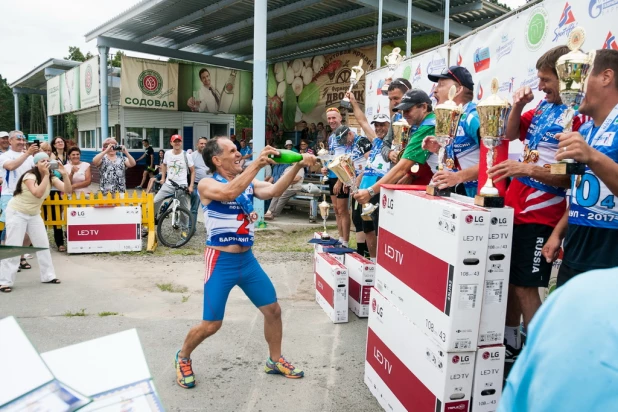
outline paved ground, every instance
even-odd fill
[[[308,237],[308,232],[289,233],[305,225],[306,214],[299,212],[270,225],[273,230],[261,235],[261,241],[270,245],[258,249],[257,256],[276,286],[284,315],[284,354],[293,362],[305,370],[306,377],[299,381],[264,374],[262,368],[267,352],[261,315],[239,289],[235,289],[230,296],[223,328],[194,352],[193,356],[198,385],[194,390],[184,390],[176,385],[172,361],[189,328],[201,319],[203,274],[204,270],[200,248],[204,233],[202,229],[188,247],[173,251],[161,248],[154,254],[106,255],[67,255],[52,251],[58,276],[64,283],[60,285],[39,284],[36,259],[32,259],[33,270],[20,272],[13,293],[0,295],[0,317],[14,315],[39,351],[46,351],[131,328],[137,328],[156,386],[164,405],[168,410],[231,411],[258,411],[281,410],[308,411],[381,411],[363,383],[363,374],[366,322],[350,314],[350,324],[333,325],[315,302],[309,252],[287,250],[306,250],[300,237]],[[169,283],[176,289],[187,288],[179,293],[162,291],[156,286]],[[67,312],[78,312],[83,309],[88,317],[66,316]],[[118,312],[118,315],[101,317],[100,312]]]

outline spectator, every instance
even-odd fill
[[[148,139],[143,139],[142,143],[145,153],[137,159],[136,158],[136,163],[142,160],[142,159],[146,159],[146,167],[143,173],[143,177],[141,183],[135,188],[141,190],[146,183],[149,179],[153,175],[155,171],[155,167],[154,150],[150,145]]]
[[[182,187],[188,187],[188,192],[193,194],[195,177],[195,170],[192,157],[188,156],[182,148],[182,138],[177,134],[171,136],[170,140],[173,148],[165,153],[163,164],[161,168],[161,177],[160,182],[162,186],[154,198],[155,215],[158,215],[161,205],[166,198],[174,195],[175,189],[170,182],[174,182]],[[181,205],[190,211],[190,200],[189,196],[182,196]],[[188,178],[190,172],[190,181]]]
[[[285,149],[290,150],[291,150],[298,153],[298,149],[296,149],[293,145],[293,144],[292,140],[286,140],[285,145]]]
[[[67,142],[60,136],[56,136],[52,143],[52,154],[50,158],[52,160],[56,160],[62,165],[66,164],[68,160],[67,157]]]
[[[165,152],[164,150],[159,150],[158,154],[159,158],[159,163],[155,167],[157,174],[149,180],[148,186],[146,192],[147,193],[153,193],[159,190],[159,183],[157,183],[161,178],[161,167],[163,163]]]
[[[64,167],[71,182],[73,192],[86,194],[90,193],[89,187],[91,183],[91,172],[89,162],[81,162],[81,150],[77,147],[73,147],[68,150],[67,156],[68,154],[69,162]]]
[[[306,140],[302,139],[300,145],[300,152],[301,154],[305,153],[309,154],[314,155],[314,150],[309,147],[309,143]]]
[[[193,183],[194,190],[191,194],[191,212],[194,217],[194,219],[197,223],[197,214],[201,204],[197,188],[199,181],[212,175],[209,169],[206,165],[203,158],[203,151],[208,140],[204,137],[201,137],[198,141],[197,149],[191,155],[195,170],[195,177]]]
[[[309,126],[308,138],[309,142],[314,142],[317,140],[318,130],[317,132],[317,127],[315,123],[311,123]]]
[[[309,137],[309,129],[306,121],[302,120],[300,123],[300,127],[299,127],[301,134],[301,139],[308,139]]]
[[[1,131],[3,132],[0,132],[0,153],[4,153],[8,151],[9,149],[9,135],[10,134],[5,131]]]
[[[230,139],[235,145],[238,151],[242,150],[241,149],[241,145],[238,140],[237,141],[236,135],[232,135],[231,134]]]
[[[240,145],[241,147],[240,152],[243,160],[251,160],[253,155],[253,152],[251,147],[247,145],[246,141],[244,139],[240,141]],[[252,139],[250,142],[252,143]]]
[[[290,199],[294,196],[301,190],[304,177],[304,168],[298,169],[298,171],[291,184],[284,192],[281,196],[273,198],[267,212],[264,216],[264,219],[269,220],[274,220],[274,218],[280,215],[284,207]],[[287,165],[287,167],[283,173],[282,177],[293,169],[293,164]]]
[[[7,244],[13,246],[20,246],[23,242],[25,234],[28,234],[34,247],[46,248],[36,253],[39,260],[41,282],[49,284],[59,284],[60,280],[56,278],[49,248],[49,242],[44,224],[40,214],[42,203],[49,194],[52,184],[58,189],[68,193],[72,190],[71,183],[64,168],[59,169],[64,181],[62,182],[50,173],[49,166],[49,156],[45,153],[37,153],[31,161],[35,165],[18,179],[13,193],[13,197],[8,204],[6,211],[8,218],[6,224]],[[19,257],[2,260],[0,274],[0,291],[6,293],[12,290],[19,264]]]
[[[100,174],[100,189],[104,196],[110,193],[119,193],[124,194],[126,191],[126,169],[136,166],[136,161],[127,150],[125,146],[118,146],[117,142],[114,138],[110,137],[103,142],[103,148],[102,152],[96,155],[91,163],[95,166],[99,168]],[[117,152],[121,152],[119,156]]]
[[[62,226],[52,226],[53,232],[54,240],[59,252],[66,252],[66,248],[64,242],[64,234]],[[52,155],[52,148],[50,144],[46,142],[42,142],[40,148],[41,152],[46,153],[51,159]],[[50,199],[52,200],[61,199],[60,192],[56,188],[52,186],[50,193]],[[51,219],[54,220],[61,219],[61,216],[57,216],[56,211],[56,207],[51,207]],[[63,176],[57,171],[59,170],[54,170],[53,173],[57,178],[61,178]],[[47,207],[43,210],[46,221],[49,217],[47,211]],[[59,207],[60,210],[62,215],[62,207]]]

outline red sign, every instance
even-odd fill
[[[139,224],[97,224],[77,225],[73,224],[68,226],[67,235],[67,241],[98,241],[121,240],[133,240],[141,238],[141,229]]]

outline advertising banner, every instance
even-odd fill
[[[51,116],[60,114],[60,76],[55,76],[47,81],[47,112],[48,116]]]
[[[85,109],[91,107],[100,105],[100,98],[99,93],[100,89],[99,84],[99,58],[98,56],[88,60],[79,66],[80,90],[79,97],[80,95],[80,109]]]
[[[67,71],[59,76],[60,88],[60,113],[67,113],[75,111],[79,109],[80,100],[79,91],[79,82],[80,72],[79,67],[76,67]]]
[[[269,66],[268,73],[268,97],[267,126],[277,125],[280,130],[291,131],[295,129],[296,124],[304,120],[308,123],[326,122],[325,109],[331,106],[339,107],[341,101],[350,86],[351,67],[359,65],[359,60],[363,60],[362,68],[366,73],[375,68],[375,47],[355,49],[284,62],[279,62]],[[352,90],[357,101],[364,106],[366,77],[364,75]]]
[[[121,105],[127,107],[134,107],[169,110],[178,110],[178,64],[132,57],[123,56],[121,63],[122,67],[121,84]]]
[[[178,92],[179,106],[178,110],[213,113],[240,114],[252,114],[252,72],[195,64],[179,64],[179,77]]]

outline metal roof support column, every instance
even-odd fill
[[[262,151],[265,145],[266,116],[267,96],[267,65],[266,61],[267,41],[267,0],[255,0],[254,7],[254,40],[253,71],[253,147],[254,159]],[[264,201],[254,197],[254,207],[255,211],[258,215],[258,222],[263,222],[264,210]],[[264,171],[262,168],[257,175],[257,179],[264,180]]]
[[[444,0],[444,44],[448,43],[449,42],[450,20],[450,0]]]
[[[15,130],[19,130],[20,129],[19,118],[19,94],[15,91],[13,91],[14,101],[14,116]]]
[[[378,29],[377,40],[376,63],[376,68],[380,68],[382,60],[381,52],[382,46],[382,22],[383,4],[383,0],[379,0],[378,11]]]
[[[406,41],[406,57],[409,57],[408,58],[412,56],[411,48],[412,30],[412,0],[408,0],[407,18]]]
[[[54,135],[53,124],[54,126],[53,116],[49,115],[51,116],[47,116],[47,124],[48,140],[49,142],[53,142]]]
[[[108,110],[108,58],[109,48],[105,46],[98,46],[100,58],[99,60],[100,64],[99,72],[100,84],[100,99],[101,107],[100,105],[101,125],[101,145],[109,137]],[[115,136],[119,144],[121,143],[120,136]]]

